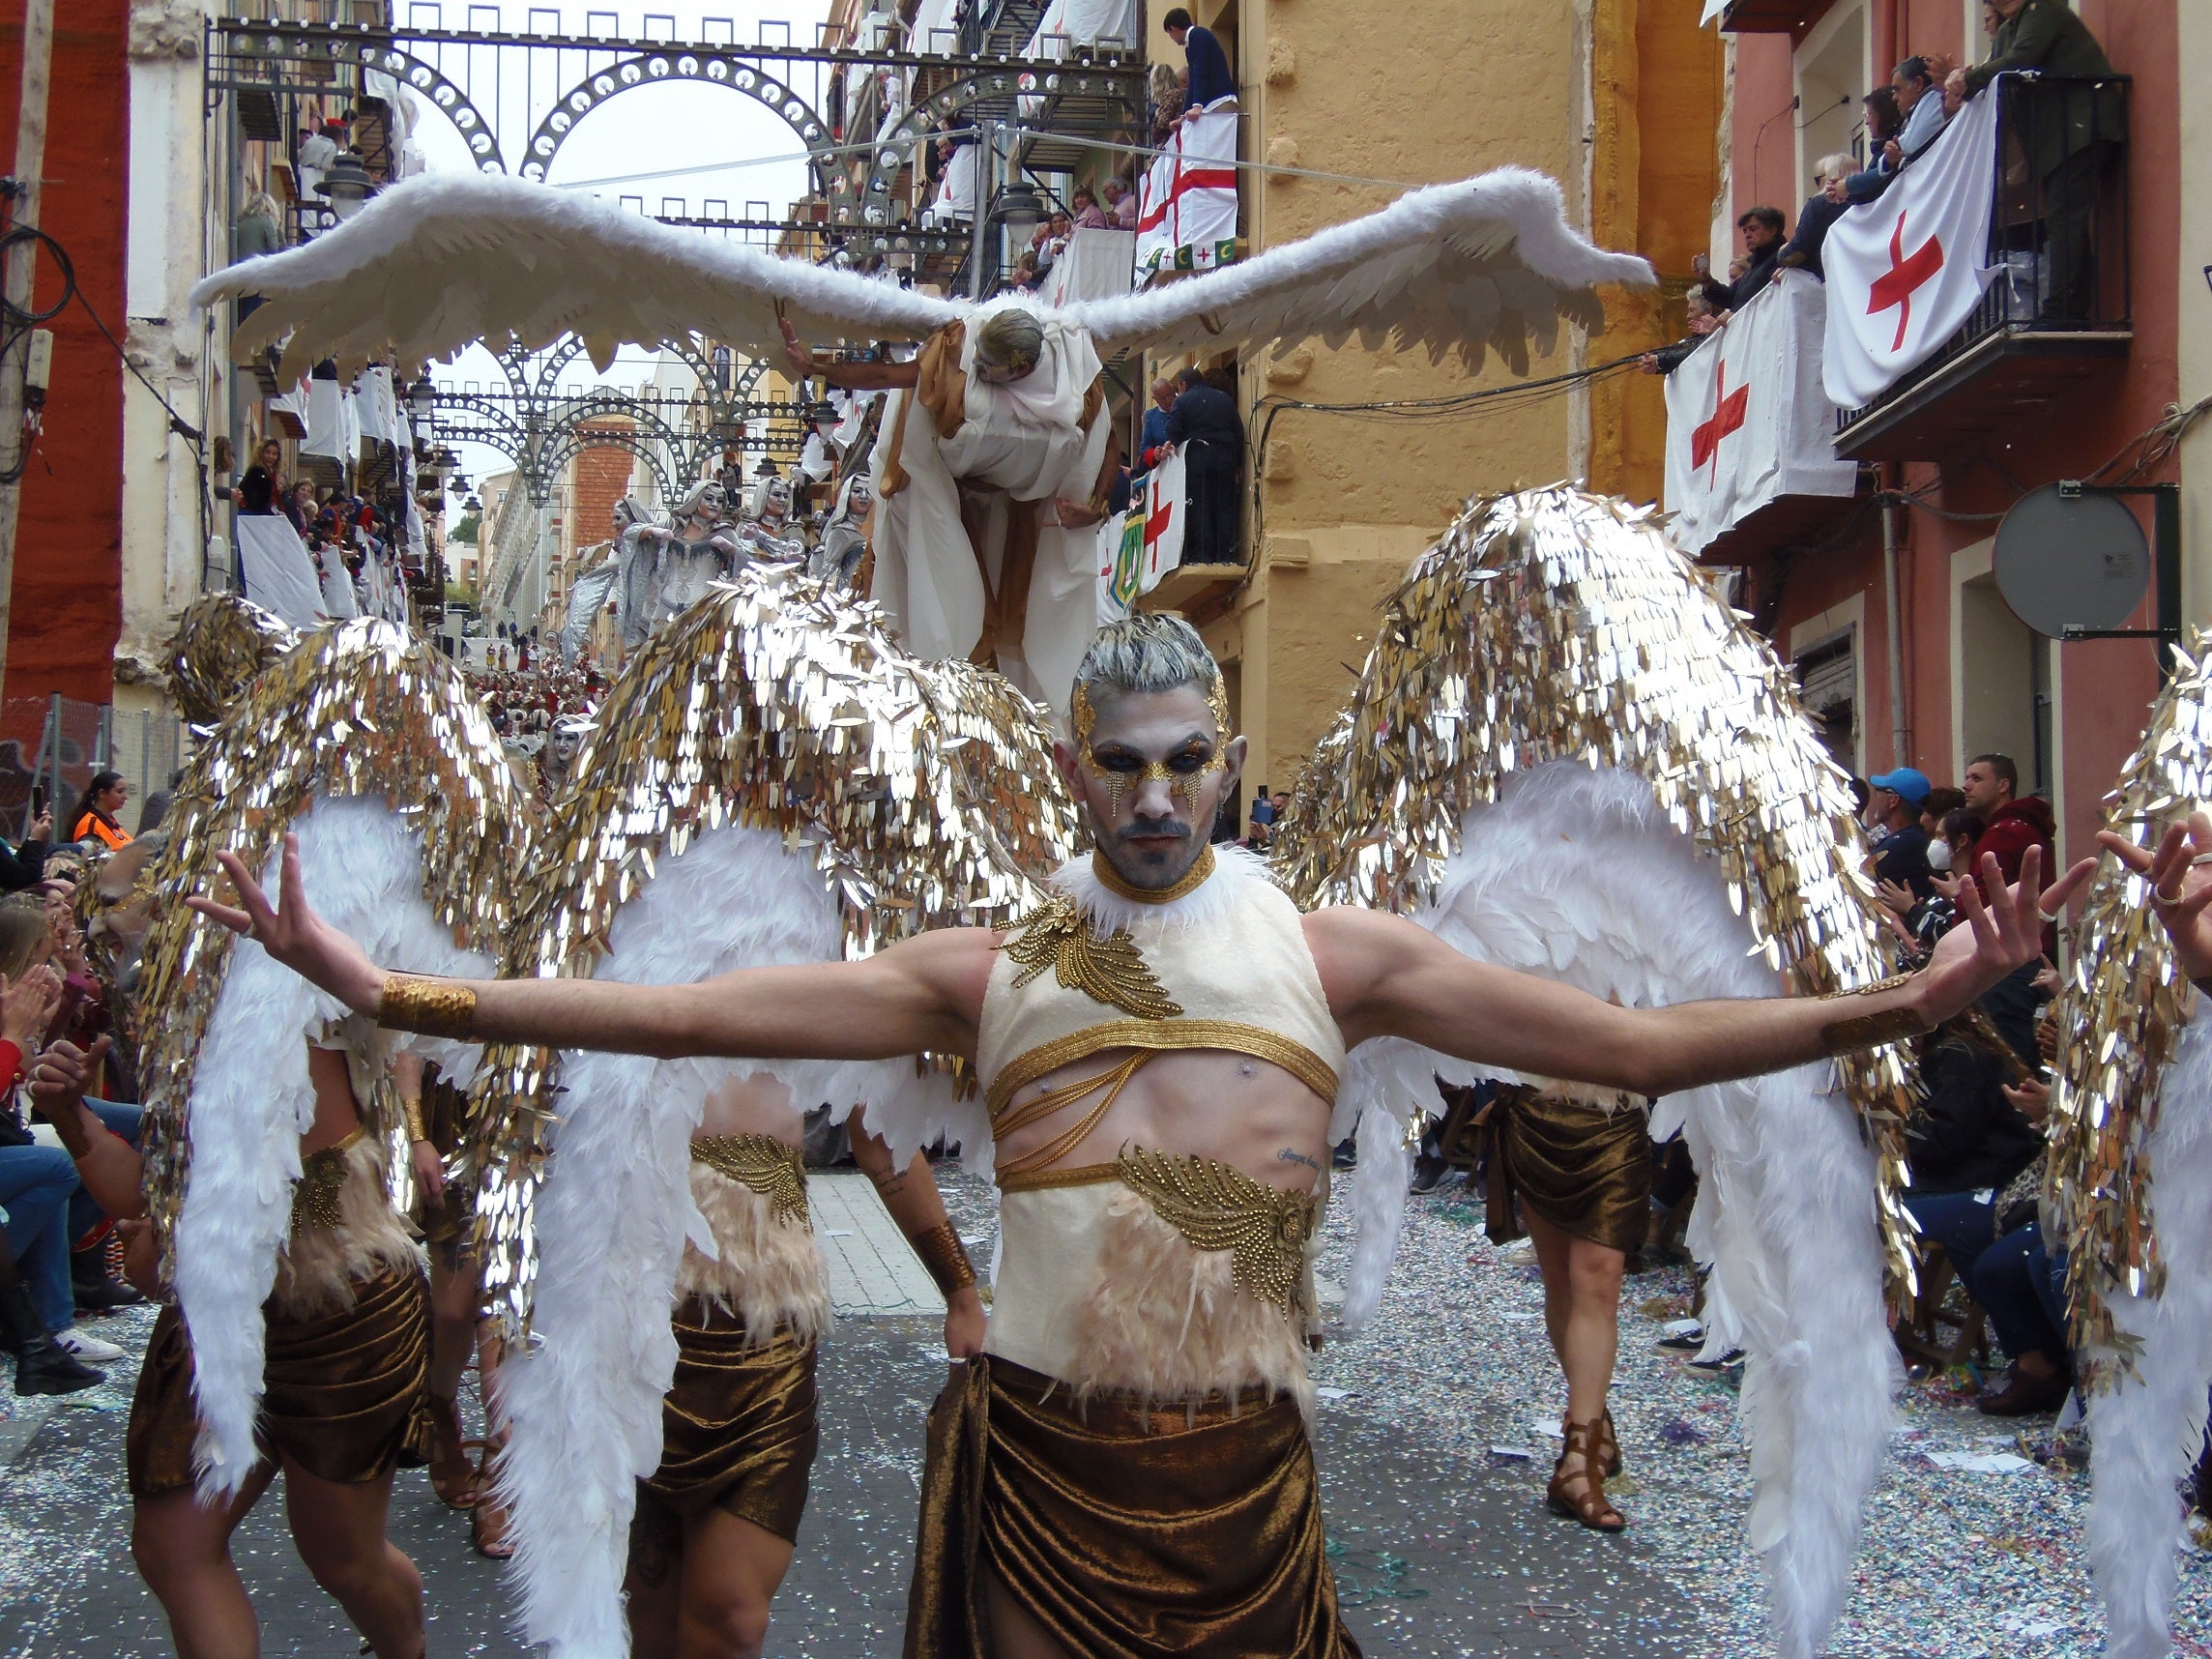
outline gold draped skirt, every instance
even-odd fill
[[[630,1567],[650,1585],[661,1582],[680,1548],[682,1518],[716,1507],[794,1542],[807,1501],[809,1474],[819,1444],[816,1345],[781,1330],[766,1345],[751,1343],[742,1320],[695,1297],[680,1308],[673,1322],[680,1349],[676,1372],[663,1405],[663,1459],[653,1476],[639,1484],[637,1512],[632,1524]]]
[[[1068,1654],[1090,1659],[1149,1659],[1163,1652],[1204,1654],[1213,1659],[1357,1659],[1359,1648],[1340,1621],[1333,1577],[1325,1559],[1317,1475],[1305,1424],[1291,1398],[1237,1410],[1214,1395],[1192,1407],[1150,1408],[1096,1393],[1079,1407],[1051,1378],[988,1354],[973,1360],[932,1407],[905,1650],[908,1659],[972,1659],[990,1650],[982,1586],[992,1577]]]
[[[1518,1088],[1506,1088],[1492,1102],[1483,1122],[1489,1158],[1485,1230],[1495,1243],[1522,1237],[1524,1229],[1514,1205],[1568,1234],[1635,1256],[1646,1237],[1651,1187],[1651,1145],[1645,1112],[1632,1103],[1611,1109]]]
[[[352,1309],[295,1321],[267,1310],[263,1412],[256,1441],[264,1457],[283,1456],[319,1478],[349,1485],[371,1481],[399,1466],[415,1467],[427,1462],[430,1446],[427,1390],[429,1318],[426,1281],[420,1270],[388,1269],[358,1284]],[[142,1364],[127,1428],[127,1474],[132,1496],[142,1499],[191,1486],[197,1425],[189,1338],[177,1308],[160,1311]]]

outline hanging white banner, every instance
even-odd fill
[[[1096,614],[1100,626],[1130,614],[1140,597],[1155,588],[1163,575],[1180,564],[1185,525],[1185,468],[1180,452],[1165,455],[1144,480],[1144,493],[1127,510],[1101,523],[1097,535],[1098,583]]]
[[[1856,486],[1856,463],[1834,454],[1834,410],[1822,387],[1822,344],[1827,294],[1818,277],[1785,270],[1668,376],[1665,392],[1669,417],[1664,505],[1674,516],[1669,533],[1679,547],[1694,554],[1769,503],[1786,496],[1852,496]]]
[[[1828,232],[1820,251],[1829,294],[1824,376],[1828,397],[1844,409],[1864,406],[1939,349],[1974,312],[1994,274],[1988,260],[1998,134],[1999,93],[1994,86],[1969,101],[1931,146],[1903,170],[1880,197],[1844,213]]]
[[[1238,123],[1238,102],[1233,93],[1180,121],[1166,145],[1168,153],[1154,160],[1140,188],[1136,277],[1142,282],[1157,270],[1202,271],[1232,263],[1237,257],[1237,185],[1236,168]]]
[[[331,620],[313,559],[289,520],[280,514],[240,514],[235,521],[244,596],[296,628],[312,629]]]

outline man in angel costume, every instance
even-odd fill
[[[829,1100],[840,1111],[915,1087],[914,1069],[498,1050],[488,1061],[484,1140],[497,1239],[527,1252],[510,1195],[533,1190],[535,1271],[519,1271],[512,1252],[493,1273],[500,1295],[531,1296],[531,1339],[500,1372],[500,1395],[513,1432],[500,1466],[514,1509],[525,1633],[562,1658],[620,1652],[625,1612],[639,1653],[748,1659],[762,1650],[774,1593],[791,1563],[815,1455],[818,1340],[830,1323],[826,1266],[809,1221],[801,1110]],[[654,637],[611,686],[547,830],[516,928],[511,971],[672,988],[766,962],[832,961],[901,913],[859,914],[839,894],[861,886],[913,894],[963,890],[962,860],[989,867],[996,849],[1027,847],[1022,824],[1051,825],[1048,808],[1001,813],[988,830],[935,735],[955,712],[935,695],[935,677],[897,652],[874,617],[783,563],[751,566]],[[947,1352],[964,1358],[979,1346],[984,1313],[973,1271],[918,1149],[898,1162],[856,1115],[849,1122],[859,1156],[946,1297]],[[824,684],[853,701],[822,707]]]
[[[1954,1013],[2039,949],[2036,870],[1978,904],[1917,975],[1831,999],[1775,997],[1628,1009],[1557,983],[1470,960],[1411,920],[1346,906],[1301,915],[1251,863],[1204,838],[1244,760],[1214,660],[1180,618],[1145,615],[1100,631],[1071,686],[1072,735],[1054,753],[1096,845],[1053,874],[1046,898],[1011,927],[928,930],[859,961],[751,968],[689,985],[645,989],[599,980],[435,978],[388,970],[316,913],[292,857],[274,905],[243,859],[224,858],[241,903],[192,902],[382,1028],[468,1040],[573,1044],[625,1053],[884,1060],[928,1051],[968,1061],[983,1092],[1002,1193],[1002,1259],[986,1345],[934,1412],[907,1651],[1023,1659],[1184,1649],[1349,1655],[1323,1542],[1306,1412],[1307,1256],[1348,1050],[1386,1035],[1477,1062],[1654,1095],[1891,1042]],[[2086,867],[2048,888],[2046,902],[2062,904]]]
[[[214,597],[188,614],[186,651],[236,705],[198,748],[172,808],[145,952],[147,1144],[143,1158],[76,1105],[88,1068],[67,1050],[44,1058],[36,1084],[103,1207],[155,1222],[136,1268],[166,1299],[144,1359],[127,1431],[133,1555],[185,1654],[250,1653],[258,1644],[253,1611],[228,1545],[235,1528],[281,1472],[292,1536],[303,1559],[376,1654],[413,1657],[425,1651],[422,1580],[384,1531],[395,1467],[429,1457],[429,1309],[422,1255],[392,1195],[392,1169],[421,1124],[402,1095],[422,1051],[466,1075],[466,1048],[387,1033],[306,987],[253,946],[213,930],[180,901],[206,882],[212,845],[253,851],[289,826],[293,863],[340,924],[404,959],[460,969],[492,962],[480,949],[506,921],[508,852],[522,824],[519,799],[488,726],[450,663],[383,622],[343,623],[263,666],[268,636],[233,601]]]
[[[1215,352],[1308,337],[1455,355],[1472,370],[1493,348],[1524,373],[1531,345],[1549,351],[1561,322],[1602,327],[1599,284],[1652,282],[1645,261],[1597,249],[1568,225],[1558,186],[1532,171],[1509,169],[1411,192],[1382,211],[1229,267],[1144,292],[1055,309],[1022,299],[948,300],[639,219],[609,204],[499,176],[435,175],[405,181],[312,246],[227,267],[194,290],[198,305],[258,293],[266,302],[233,336],[241,362],[285,335],[285,374],[334,356],[341,372],[387,354],[407,366],[488,336],[542,338],[573,328],[603,366],[624,340],[651,346],[700,330],[755,358],[781,351],[799,371],[850,391],[890,391],[873,453],[875,598],[915,655],[994,663],[1040,702],[1064,697],[1095,619],[1095,515],[1112,477],[1100,362],[1126,352]],[[798,346],[802,337],[922,342],[910,364],[823,364]]]

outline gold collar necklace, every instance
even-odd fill
[[[1175,901],[1196,890],[1212,875],[1216,867],[1215,855],[1210,844],[1204,848],[1189,871],[1174,885],[1158,889],[1139,888],[1129,884],[1113,868],[1102,853],[1093,851],[1092,873],[1107,890],[1124,899],[1141,904],[1159,905]]]

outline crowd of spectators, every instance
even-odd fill
[[[2002,1418],[2054,1411],[2070,1392],[2074,1369],[2064,1335],[2063,1245],[2048,1240],[2034,1196],[2041,1169],[2053,1037],[2046,1007],[2058,989],[2055,928],[2045,933],[2045,956],[1999,984],[1973,1008],[1919,1040],[1916,1061],[1924,1101],[1906,1126],[1911,1183],[1905,1207],[1983,1311],[2009,1367],[2005,1380],[1978,1402],[1983,1412]],[[1862,810],[1879,899],[1894,923],[1900,967],[1917,967],[1959,917],[1960,895],[1969,884],[1981,891],[1985,859],[1994,859],[2000,881],[2019,881],[2027,850],[2039,848],[2044,880],[2055,873],[2054,818],[2047,800],[2021,793],[2018,767],[2007,755],[1986,753],[1972,758],[1956,788],[1936,787],[1918,770],[1904,768],[1867,779]]]
[[[1988,57],[1965,67],[1938,53],[1909,55],[1863,101],[1864,159],[1841,152],[1822,156],[1814,163],[1812,189],[1786,242],[1784,211],[1765,205],[1749,208],[1735,221],[1745,247],[1724,282],[1714,277],[1704,254],[1692,259],[1697,278],[1689,292],[1703,313],[1703,327],[1694,315],[1688,337],[1639,359],[1647,373],[1671,373],[1712,329],[1725,323],[1783,270],[1801,270],[1823,280],[1822,247],[1829,229],[1849,208],[1876,200],[1925,153],[1968,100],[1983,94],[1999,73],[2033,72],[2049,76],[2091,79],[2112,76],[2112,68],[2085,22],[2061,0],[1985,0],[1983,21],[1993,40]],[[2034,126],[2052,134],[2027,160],[2038,177],[2037,196],[2051,265],[2044,308],[2055,316],[2086,315],[2094,295],[2087,234],[2103,150],[2113,138],[2117,119],[2100,103]]]
[[[137,875],[160,850],[161,793],[147,801],[136,837],[125,831],[119,819],[128,793],[117,773],[96,773],[70,818],[81,829],[76,842],[50,846],[51,815],[42,814],[15,859],[33,879],[0,900],[0,1335],[16,1360],[16,1393],[63,1393],[102,1382],[99,1366],[122,1357],[122,1350],[84,1327],[88,1322],[143,1300],[115,1271],[123,1242],[116,1224],[94,1200],[54,1131],[41,1131],[37,1107],[22,1088],[29,1062],[50,1043],[67,1042],[92,1056],[98,1091],[85,1103],[108,1129],[135,1144],[141,1131],[137,1099],[136,1049],[122,1010],[135,971],[131,946]]]

